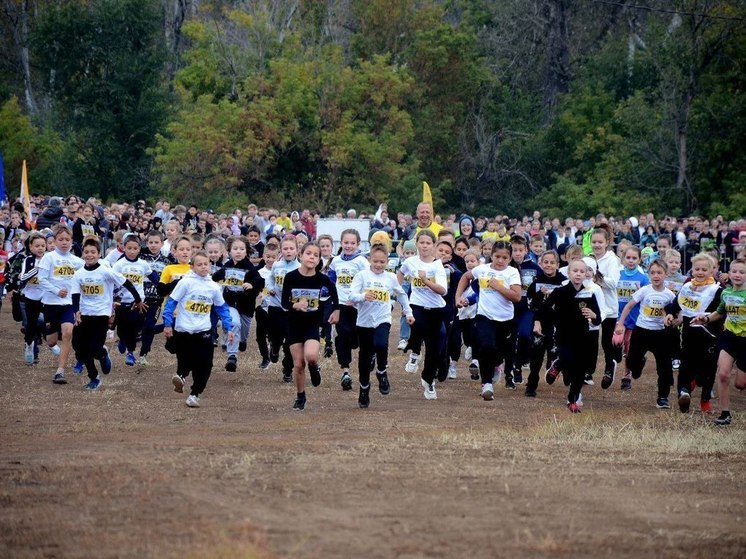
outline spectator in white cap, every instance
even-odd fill
[[[357,213],[355,209],[352,208],[347,211],[347,218],[351,219],[355,219],[357,215]]]

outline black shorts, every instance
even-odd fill
[[[320,327],[317,321],[304,321],[294,320],[291,318],[289,322],[286,343],[291,347],[293,344],[304,343],[309,340],[320,341]]]
[[[47,334],[52,334],[61,332],[61,325],[65,323],[74,324],[75,322],[75,313],[72,305],[48,305],[44,304],[43,310]]]
[[[738,336],[728,330],[724,330],[718,337],[718,349],[727,353],[734,358],[736,366],[741,371],[746,372],[746,337]]]

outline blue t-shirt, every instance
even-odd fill
[[[648,276],[638,268],[631,271],[625,268],[620,272],[620,279],[617,285],[617,294],[619,306],[619,313],[621,314],[624,308],[631,299],[635,292],[644,286],[650,284]],[[637,304],[631,311],[625,321],[625,328],[630,329],[634,328],[639,314],[640,308]]]

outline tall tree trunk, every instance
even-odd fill
[[[20,2],[14,2],[10,0],[3,0],[3,12],[10,24],[12,31],[13,42],[16,49],[21,72],[24,92],[24,101],[29,112],[32,116],[38,114],[38,108],[33,91],[28,44],[29,26],[29,0],[23,0]]]
[[[545,7],[547,18],[547,70],[544,95],[545,122],[551,121],[560,95],[568,92],[570,79],[569,62],[569,9],[568,0],[547,0]]]

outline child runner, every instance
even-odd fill
[[[415,320],[412,326],[408,347],[414,349],[419,348],[424,341],[426,354],[421,379],[425,398],[429,400],[437,399],[437,394],[433,384],[440,362],[444,358],[445,344],[445,331],[443,323],[443,311],[445,304],[443,297],[447,293],[446,275],[442,263],[435,258],[435,235],[429,230],[423,229],[416,236],[418,255],[405,260],[397,274],[397,278],[401,286],[405,278],[409,278],[412,291],[410,298],[410,303]]]
[[[621,265],[619,260],[610,248],[613,237],[613,232],[608,224],[601,224],[592,230],[591,237],[591,243],[592,253],[598,263],[598,271],[604,277],[601,286],[604,297],[605,306],[609,314],[604,317],[601,329],[601,344],[604,354],[604,375],[610,374],[613,378],[617,363],[621,362],[621,348],[613,345],[612,340],[616,320],[618,316],[618,301],[616,288],[621,274]],[[593,384],[592,373],[586,375],[585,384]]]
[[[687,413],[690,407],[691,395],[697,385],[701,387],[700,407],[703,412],[711,411],[710,398],[716,375],[718,357],[716,334],[703,324],[694,322],[695,318],[715,312],[720,303],[722,289],[715,281],[713,275],[713,258],[703,253],[692,256],[692,280],[684,284],[673,302],[667,307],[666,326],[676,326],[680,314],[682,321],[682,358],[678,372],[677,387],[679,408],[682,413]],[[674,349],[669,337],[669,348]]]
[[[132,283],[137,291],[140,300],[135,300],[129,292],[121,292],[121,300],[115,312],[119,341],[118,348],[120,353],[126,353],[125,364],[132,367],[137,363],[134,354],[138,337],[143,327],[147,305],[139,303],[145,299],[144,284],[146,278],[152,283],[159,282],[159,275],[154,272],[146,261],[140,258],[141,246],[139,238],[136,234],[131,234],[124,239],[124,255],[112,265],[114,271],[122,275]]]
[[[165,224],[163,228],[166,238],[161,249],[162,253],[166,256],[175,252],[174,247],[177,240],[181,234],[182,230],[181,225],[177,220],[172,219]]]
[[[189,262],[192,254],[191,240],[186,235],[174,240],[172,253],[177,263],[166,266],[161,274],[157,289],[160,296],[165,297],[171,293],[182,277],[188,273],[191,269]]]
[[[307,242],[301,250],[300,267],[287,273],[284,278],[281,298],[282,306],[288,313],[287,343],[293,357],[293,371],[297,395],[293,408],[299,411],[304,409],[306,404],[305,383],[305,368],[307,363],[313,387],[319,386],[321,382],[320,368],[318,364],[320,346],[319,335],[322,317],[320,299],[324,291],[328,292],[334,309],[329,319],[332,324],[336,324],[339,317],[339,304],[336,288],[329,277],[316,271],[320,260],[320,250],[316,242]]]
[[[492,381],[495,368],[501,364],[512,350],[511,345],[513,341],[511,326],[514,314],[514,304],[521,300],[521,284],[520,275],[517,269],[509,265],[512,256],[511,244],[501,241],[493,243],[492,263],[480,265],[465,273],[460,280],[456,294],[459,306],[464,307],[470,305],[463,294],[473,278],[478,282],[479,296],[474,327],[476,343],[479,351],[479,360],[481,379],[481,395],[484,400],[493,400],[494,390]]]
[[[671,248],[664,251],[660,251],[661,256],[668,266],[668,274],[663,284],[674,293],[677,297],[687,279],[685,275],[681,273],[681,253],[675,249]],[[672,345],[672,367],[675,373],[679,371],[681,360],[681,326],[670,328],[671,335],[670,342]]]
[[[265,283],[268,295],[265,299],[269,316],[270,362],[278,363],[281,346],[284,354],[282,364],[284,382],[288,383],[292,382],[293,359],[287,342],[288,314],[282,307],[281,298],[285,276],[299,267],[296,240],[293,235],[286,235],[281,242],[280,246],[281,258],[273,264],[270,275]]]
[[[328,321],[332,311],[331,306],[328,302],[328,296],[321,299],[323,316],[321,331],[321,337],[324,347],[324,357],[329,359],[333,354],[332,326]],[[320,271],[327,276],[329,273],[329,267],[333,259],[333,239],[331,235],[323,234],[318,237],[318,242],[321,252]]]
[[[581,413],[581,392],[584,382],[586,362],[585,352],[589,343],[588,336],[592,326],[600,326],[602,318],[600,307],[600,295],[589,289],[584,283],[587,273],[587,264],[582,260],[572,260],[568,266],[569,282],[553,290],[539,310],[534,326],[536,335],[544,335],[540,325],[547,323],[554,325],[559,365],[570,387],[567,399],[567,407],[571,413]]]
[[[468,304],[465,306],[458,305],[459,301],[457,298],[456,302],[458,307],[457,318],[463,341],[465,347],[464,356],[469,363],[470,376],[472,380],[479,380],[480,376],[474,329],[474,321],[477,311],[477,296],[473,286],[476,280],[472,280],[463,292],[462,299],[466,300]],[[467,271],[470,271],[480,265],[480,254],[478,250],[470,249],[463,256]]]
[[[367,408],[369,404],[370,374],[373,367],[377,364],[376,374],[380,393],[386,395],[391,391],[387,373],[388,355],[388,344],[392,311],[391,300],[394,296],[399,302],[410,325],[415,321],[406,294],[393,274],[385,270],[388,262],[389,252],[384,245],[377,244],[372,247],[369,255],[370,269],[363,270],[356,275],[351,286],[349,300],[357,304],[357,332],[360,343],[358,366],[360,389],[358,403],[360,408]]]
[[[40,342],[42,335],[42,331],[39,326],[39,318],[42,312],[42,299],[44,292],[40,287],[38,275],[40,262],[46,251],[46,240],[42,234],[37,232],[31,232],[25,241],[29,254],[24,260],[19,278],[22,301],[25,307],[24,356],[25,362],[30,365],[34,363],[37,349],[34,345]]]
[[[355,275],[362,270],[369,268],[368,260],[359,252],[360,236],[356,229],[345,229],[341,235],[341,243],[342,253],[333,259],[329,267],[328,276],[336,285],[340,306],[339,321],[336,325],[336,348],[338,363],[342,370],[341,383],[343,390],[352,390],[352,380],[349,370],[352,359],[352,350],[358,347],[356,328],[357,311],[354,306],[346,304],[349,298],[350,288]]]
[[[725,317],[724,331],[719,335],[718,344],[720,351],[718,362],[718,392],[722,409],[721,414],[715,421],[715,426],[726,426],[731,424],[732,418],[730,409],[729,381],[732,370],[735,369],[735,387],[739,390],[746,388],[746,261],[742,258],[737,258],[730,264],[729,275],[732,286],[728,288],[722,293],[720,304],[715,312],[694,318],[692,322],[699,324],[705,324]]]
[[[410,326],[402,313],[400,320],[400,325],[399,342],[397,348],[402,351],[406,351],[410,335]],[[398,272],[405,260],[416,255],[417,250],[416,243],[410,240],[402,243],[402,256],[394,273]],[[405,368],[406,372],[415,373],[419,364],[419,353],[415,354],[411,351]],[[406,277],[402,283],[402,287],[409,297],[411,294],[411,285]]]
[[[533,326],[533,313],[529,306],[527,294],[530,286],[541,271],[540,266],[530,258],[527,252],[527,244],[524,235],[512,235],[511,241],[513,261],[518,268],[521,279],[521,300],[515,305],[514,324],[515,333],[513,350],[506,360],[505,374],[506,388],[515,389],[515,384],[523,384],[522,367],[529,362],[533,340],[532,330]],[[532,251],[540,249],[543,251],[543,236],[535,235],[531,240]]]
[[[650,351],[655,355],[658,378],[658,387],[656,405],[657,409],[670,409],[668,397],[673,382],[670,353],[665,330],[665,307],[674,300],[675,296],[663,284],[667,271],[666,263],[657,258],[650,263],[648,272],[651,283],[637,291],[625,307],[616,325],[615,334],[624,335],[624,322],[632,309],[639,303],[641,310],[630,338],[629,351],[627,358],[627,366],[630,370],[633,379],[640,378],[645,362],[644,354]]]
[[[436,256],[442,263],[445,271],[448,290],[444,298],[446,305],[444,309],[444,322],[446,341],[446,350],[444,358],[438,371],[438,380],[442,382],[446,378],[457,379],[457,362],[461,352],[461,333],[456,318],[455,293],[462,274],[461,270],[456,266],[453,257],[453,246],[446,240],[438,240],[436,247]]]
[[[264,287],[261,293],[257,298],[257,302],[255,314],[256,322],[256,339],[262,361],[259,366],[260,369],[265,370],[269,368],[270,360],[268,343],[269,339],[269,319],[266,302],[268,295],[266,284],[269,278],[273,264],[276,262],[279,252],[277,248],[274,244],[270,244],[264,247],[263,258],[264,266],[257,271],[264,282]]]
[[[559,266],[559,257],[556,251],[551,250],[543,253],[539,260],[542,271],[528,289],[528,296],[529,304],[534,313],[539,311],[549,295],[568,278],[556,272]],[[539,330],[543,333],[533,343],[530,362],[530,370],[525,392],[526,397],[535,397],[539,380],[539,373],[545,353],[547,354],[546,369],[551,369],[556,359],[554,326],[546,320],[538,330],[534,324],[533,331]]]
[[[634,294],[642,287],[650,283],[648,276],[640,269],[641,250],[635,246],[631,246],[621,255],[624,267],[620,274],[620,279],[617,285],[618,312],[621,313]],[[625,331],[622,343],[622,349],[625,356],[629,353],[629,341],[639,314],[639,306],[635,306],[631,310],[624,324]],[[621,383],[621,390],[630,390],[632,385],[632,376],[624,361],[624,373]],[[601,385],[604,390],[609,388],[614,382],[615,368],[604,372]]]
[[[200,407],[200,396],[204,390],[211,374],[214,348],[212,341],[210,313],[214,309],[221,321],[229,343],[234,342],[230,312],[223,298],[221,287],[210,278],[210,259],[204,251],[198,251],[192,257],[192,270],[179,281],[166,302],[163,313],[164,325],[164,334],[167,339],[173,338],[173,347],[177,356],[177,371],[172,378],[175,391],[181,393],[186,382],[186,377],[192,371],[193,381],[190,394],[186,400],[186,405],[193,408]],[[178,257],[178,247],[181,241],[177,241],[176,245]],[[178,311],[176,318],[173,316]]]
[[[84,387],[89,390],[96,390],[101,385],[95,361],[99,361],[102,371],[105,375],[109,373],[112,365],[105,344],[113,302],[115,290],[124,286],[134,302],[134,310],[138,312],[147,310],[140,294],[129,278],[109,267],[101,264],[99,260],[101,255],[99,241],[94,237],[86,237],[82,243],[84,266],[76,271],[73,277],[72,298],[76,322],[73,335],[73,345],[77,360],[85,364],[90,382]]]
[[[56,249],[44,255],[38,265],[39,269],[38,276],[40,288],[43,292],[42,300],[47,333],[47,342],[50,348],[55,346],[60,335],[62,339],[58,362],[58,367],[53,378],[54,384],[67,384],[64,372],[70,352],[73,328],[75,319],[71,297],[73,276],[78,269],[83,266],[83,261],[70,252],[72,244],[72,236],[70,228],[62,224],[56,224],[53,228]]]
[[[212,275],[212,279],[223,286],[225,300],[229,308],[234,333],[233,342],[227,345],[228,358],[224,369],[229,372],[235,372],[237,368],[237,353],[246,351],[249,332],[252,318],[254,313],[257,295],[261,292],[264,286],[264,281],[258,273],[255,267],[247,257],[248,242],[246,238],[238,236],[228,238],[228,249],[230,258],[221,269]]]
[[[161,251],[163,243],[163,234],[157,230],[149,230],[146,239],[146,246],[141,250],[140,258],[149,264],[157,280],[152,282],[149,276],[144,281],[145,302],[147,307],[142,329],[139,365],[144,366],[148,365],[147,357],[150,352],[155,334],[162,331],[162,325],[156,326],[159,319],[164,298],[159,295],[157,287],[165,267],[174,262],[172,255],[164,256]]]

